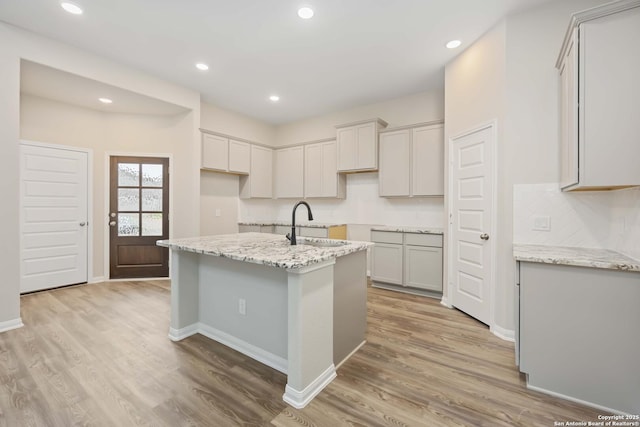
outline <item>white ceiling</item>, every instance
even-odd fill
[[[70,15],[61,8],[58,0],[0,0],[0,20],[92,52],[200,92],[204,101],[275,124],[285,123],[307,117],[432,89],[443,89],[443,66],[509,12],[523,9],[549,0],[218,0],[74,0],[85,10],[81,16]],[[316,15],[310,20],[298,19],[297,10],[303,4],[312,6]],[[443,47],[450,39],[462,39],[463,45],[454,51]],[[209,72],[201,72],[193,66],[200,61],[210,64]],[[274,104],[267,99],[272,94],[278,94],[282,100]]]
[[[39,64],[23,60],[21,64],[21,93],[33,95],[63,102],[91,109],[112,113],[166,115],[174,115],[186,112],[186,108],[133,92]],[[99,102],[99,98],[107,98],[113,100],[113,104],[104,104]]]

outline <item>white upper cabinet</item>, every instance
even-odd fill
[[[343,172],[373,171],[378,169],[378,131],[387,126],[387,123],[380,119],[373,119],[371,120],[337,126],[337,159],[338,171]]]
[[[425,126],[412,129],[412,162],[411,167],[412,179],[411,184],[413,196],[444,196],[444,131],[442,123],[437,125]]]
[[[379,139],[380,160],[379,181],[379,195],[384,197],[403,196],[409,196],[411,191],[410,186],[411,172],[410,168],[411,160],[411,129],[404,129],[396,131],[381,133]]]
[[[240,198],[272,198],[273,194],[273,150],[265,147],[250,144],[250,170],[248,176],[241,176],[239,184],[240,188]]]
[[[568,30],[556,65],[560,72],[561,186],[564,190],[606,190],[640,185],[640,168],[637,163],[640,156],[640,121],[638,117],[640,106],[640,56],[633,50],[621,46],[620,42],[640,40],[640,0],[622,0],[574,14]]]
[[[229,159],[228,166],[229,172],[244,174],[249,174],[250,170],[250,144],[245,142],[238,141],[231,139],[229,141]]]
[[[288,148],[278,149],[274,151],[275,161],[275,198],[302,198],[304,195],[304,149],[302,145]]]
[[[248,174],[250,169],[250,144],[241,141],[237,141],[220,135],[202,133],[202,145],[201,168],[206,169],[237,174]]]
[[[304,150],[305,165],[304,172],[304,196],[308,198],[344,198],[346,194],[346,179],[343,175],[339,175],[337,169],[337,142],[333,140],[331,141],[323,142],[305,145]]]
[[[440,123],[393,130],[387,130],[380,133],[380,159],[379,182],[379,195],[385,197],[444,196],[444,142],[443,127]]]
[[[222,171],[227,171],[228,167],[228,139],[217,135],[203,134],[202,137],[202,168],[217,170]]]

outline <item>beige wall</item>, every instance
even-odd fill
[[[172,156],[172,160],[178,158],[184,140],[189,138],[192,131],[188,113],[176,116],[152,116],[105,113],[23,94],[21,98],[20,121],[20,139],[91,149],[93,153],[92,171],[93,175],[93,217],[91,221],[93,232],[93,271],[89,273],[91,280],[100,280],[108,276],[103,267],[105,258],[105,245],[108,238],[108,230],[106,225],[109,207],[106,203],[107,167],[109,154],[153,155]],[[181,205],[173,202],[173,198],[180,196],[176,190],[182,185],[174,180],[171,191],[172,218]],[[171,235],[186,235],[185,222],[171,221]]]
[[[197,235],[200,220],[193,218],[199,216],[199,134],[197,130],[200,126],[200,98],[198,93],[166,82],[146,74],[70,46],[0,23],[0,78],[0,171],[1,175],[0,197],[4,205],[0,215],[0,237],[3,243],[0,256],[0,269],[3,273],[3,279],[0,285],[0,330],[19,325],[20,300],[19,295],[19,225],[18,208],[19,192],[18,147],[20,135],[20,60],[25,59],[145,95],[184,107],[192,111],[184,117],[185,125],[191,130],[180,137],[180,154],[174,158],[174,181],[180,184],[175,191],[174,204],[182,208],[176,210],[173,222],[175,236]]]
[[[494,318],[495,330],[507,336],[514,331],[514,276],[515,264],[512,253],[513,229],[513,185],[524,183],[557,182],[559,174],[558,115],[558,76],[555,63],[571,13],[607,2],[599,0],[567,0],[560,2],[548,2],[543,5],[506,18],[448,65],[445,72],[445,122],[447,138],[495,117],[498,122],[498,223]]]
[[[444,119],[443,102],[445,93],[441,90],[435,90],[361,106],[299,121],[288,124],[277,126],[274,145],[281,146],[329,138],[335,138],[336,134],[335,126],[347,123],[379,117],[388,122],[390,127]]]
[[[201,105],[201,128],[233,136],[251,141],[268,145],[274,145],[276,129],[275,126],[244,115],[239,113],[223,109],[214,105],[202,102]]]

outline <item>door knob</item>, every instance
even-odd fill
[[[489,240],[489,235],[486,233],[484,233],[480,235],[480,239],[484,240],[486,240],[484,241]]]
[[[82,227],[86,225],[86,223],[85,222],[81,222],[78,224]]]
[[[116,221],[110,221],[109,224],[109,226],[116,226]]]

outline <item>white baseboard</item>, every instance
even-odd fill
[[[447,298],[445,297],[447,296],[443,296],[440,302],[441,304],[442,305],[448,308],[453,308],[453,306],[449,303]]]
[[[615,414],[624,415],[632,415],[625,412],[615,409],[607,407],[591,402],[583,400],[552,391],[539,387],[531,385],[527,382],[527,388],[531,390],[539,392],[552,396],[567,400],[605,412],[610,412]]]
[[[105,277],[103,276],[97,276],[92,278],[91,278],[88,283],[91,284],[93,284],[103,282],[105,281]]]
[[[319,376],[307,386],[304,390],[300,391],[294,389],[288,385],[286,386],[284,395],[283,396],[283,400],[290,405],[297,409],[302,409],[334,379],[337,377],[334,365],[332,364]]]
[[[506,341],[515,342],[515,331],[513,330],[506,329],[496,325],[494,325],[490,327],[490,331],[495,335],[500,338]]]
[[[8,321],[0,322],[0,333],[3,332],[19,328],[24,326],[24,325],[20,317],[19,318],[10,320]]]
[[[217,329],[199,322],[197,332],[209,338],[221,343],[262,363],[287,375],[288,361],[283,358],[246,342]]]
[[[199,332],[199,323],[195,323],[189,326],[179,329],[170,328],[169,334],[169,338],[173,341],[179,341],[195,334]]]

